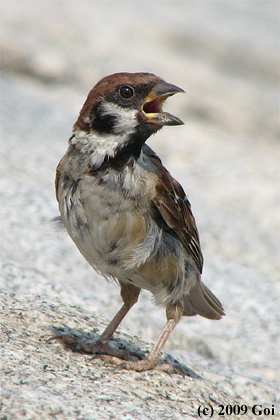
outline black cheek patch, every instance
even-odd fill
[[[102,114],[100,110],[100,103],[93,108],[90,118],[90,121],[91,129],[98,131],[100,133],[109,133],[107,134],[113,133],[113,128],[116,123],[117,118],[116,116],[107,114],[107,115]]]

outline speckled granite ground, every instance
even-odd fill
[[[279,273],[279,166],[277,137],[278,125],[278,76],[277,2],[35,2],[1,2],[2,14],[1,207],[1,236],[3,309],[1,316],[3,331],[2,356],[4,371],[1,375],[2,419],[93,419],[97,418],[158,419],[181,419],[196,418],[199,404],[251,404],[276,405],[275,383],[279,369],[278,279]],[[165,107],[185,121],[185,127],[165,128],[149,141],[173,175],[181,182],[189,196],[198,225],[205,258],[204,280],[223,302],[227,315],[220,323],[198,318],[182,319],[165,350],[204,378],[180,378],[154,372],[142,374],[116,371],[97,362],[90,362],[89,357],[64,351],[58,344],[46,345],[44,340],[50,336],[47,325],[66,326],[87,332],[114,315],[121,303],[117,286],[108,284],[87,265],[65,233],[56,233],[49,220],[58,215],[53,186],[55,167],[66,149],[72,125],[89,90],[103,75],[123,71],[151,71],[185,89],[187,94],[171,98]],[[153,342],[165,322],[164,311],[154,306],[148,293],[144,291],[139,302],[124,321],[120,331]],[[147,345],[134,339],[142,347]]]

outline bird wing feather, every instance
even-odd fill
[[[199,236],[194,217],[191,210],[191,206],[182,187],[170,174],[163,166],[158,156],[147,146],[145,146],[145,152],[154,162],[158,168],[158,171],[160,175],[159,180],[156,186],[156,194],[153,199],[153,203],[157,208],[168,227],[173,230],[195,262],[200,273],[202,272],[203,262],[203,258],[200,246]]]
[[[153,199],[153,203],[157,208],[168,227],[173,230],[187,251],[192,257],[200,273],[202,273],[203,263],[203,257],[200,246],[199,236],[194,217],[191,210],[191,206],[182,187],[170,174],[162,165],[160,160],[156,154],[146,145],[145,153],[147,153],[157,166],[161,174],[160,180],[156,187],[157,193]],[[225,314],[221,303],[200,279],[199,279],[187,295],[184,295],[184,310],[183,315],[189,316],[193,316],[198,314],[209,319],[219,319]]]

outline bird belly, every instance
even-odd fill
[[[148,290],[153,293],[156,304],[165,305],[171,301],[176,301],[191,288],[186,281],[184,272],[185,262],[184,251],[180,241],[163,231],[150,216],[150,209],[145,209],[145,205],[141,201],[141,194],[137,197],[126,197],[120,188],[111,189],[99,183],[94,183],[92,178],[78,181],[71,181],[66,193],[59,201],[62,220],[69,234],[82,254],[92,267],[103,275],[108,278],[112,277],[123,282],[133,284],[138,287]]]

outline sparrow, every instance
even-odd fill
[[[203,261],[198,232],[190,204],[182,187],[170,174],[154,151],[146,143],[147,139],[163,127],[184,124],[180,119],[162,110],[162,104],[169,97],[184,90],[150,73],[117,73],[101,79],[89,93],[74,126],[66,153],[57,166],[55,186],[62,221],[67,231],[81,253],[90,265],[107,279],[114,279],[119,285],[123,305],[96,342],[89,347],[67,336],[55,337],[73,348],[96,354],[113,364],[129,370],[141,371],[156,369],[170,373],[174,370],[172,365],[158,363],[162,348],[182,316],[200,315],[217,321],[225,314],[220,302],[201,280]],[[141,289],[151,291],[155,304],[166,308],[167,322],[149,355],[145,359],[134,360],[125,351],[113,349],[109,342],[120,323],[138,299]]]

